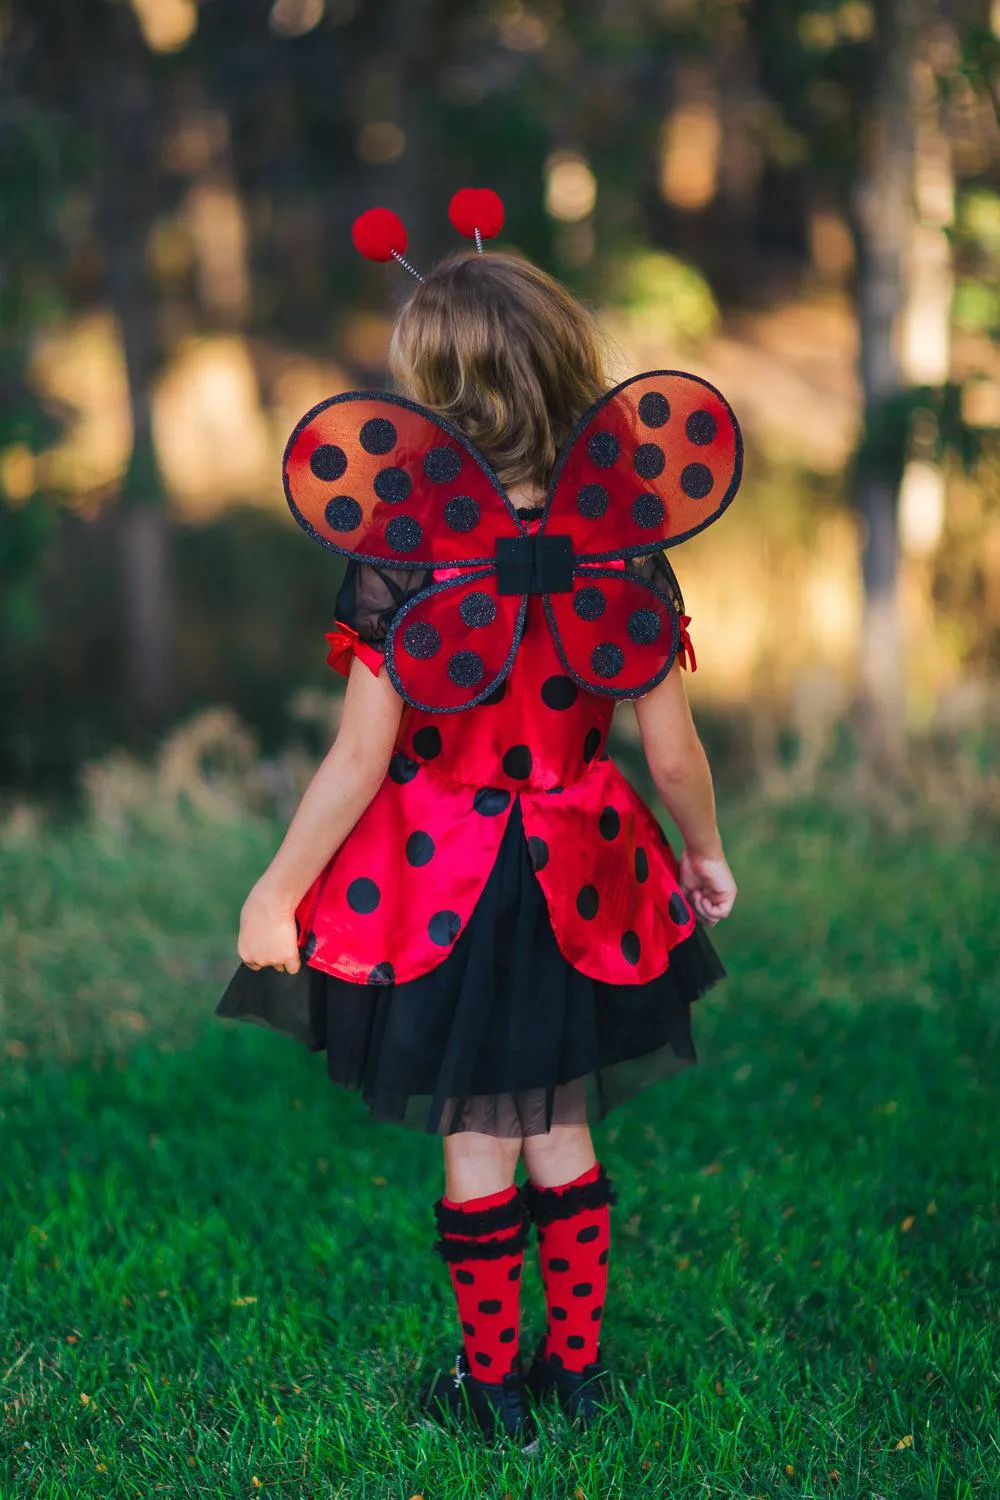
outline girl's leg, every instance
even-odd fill
[[[618,1198],[595,1154],[588,1124],[554,1126],[549,1133],[525,1137],[522,1150],[529,1175],[524,1195],[532,1218],[536,1221],[540,1265],[549,1316],[542,1354],[553,1363],[578,1373],[598,1358],[599,1339],[607,1286],[607,1267],[610,1245],[610,1205]],[[579,1079],[573,1088],[583,1088]]]
[[[468,1370],[479,1380],[499,1384],[512,1369],[520,1347],[520,1281],[528,1224],[521,1195],[513,1181],[522,1143],[520,1137],[500,1138],[469,1131],[444,1137],[446,1192],[434,1205],[440,1236],[435,1248],[449,1266],[462,1329]]]
[[[500,1138],[473,1131],[463,1131],[443,1138],[445,1173],[445,1194],[450,1201],[458,1203],[481,1196],[494,1194],[512,1186],[522,1147],[522,1137]]]
[[[530,1180],[537,1187],[550,1188],[559,1186],[571,1181],[594,1166],[596,1161],[589,1125],[554,1126],[548,1134],[536,1134],[524,1138],[522,1152]]]

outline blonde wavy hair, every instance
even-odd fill
[[[589,311],[551,276],[521,256],[510,252],[461,250],[439,263],[409,297],[396,320],[389,351],[389,369],[400,390],[446,419],[479,448],[505,487],[529,481],[545,489],[559,450],[583,414],[609,388],[597,325]]]

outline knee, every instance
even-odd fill
[[[513,1184],[522,1145],[521,1138],[492,1137],[480,1132],[456,1132],[444,1138],[444,1156],[446,1175],[446,1195],[455,1202],[497,1192]]]
[[[579,1176],[595,1164],[596,1158],[588,1124],[576,1126],[556,1126],[549,1132],[525,1137],[523,1147],[525,1166],[532,1181],[539,1187],[558,1186]]]

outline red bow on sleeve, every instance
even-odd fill
[[[371,645],[360,638],[356,630],[337,620],[334,630],[325,634],[330,647],[327,657],[327,664],[345,678],[349,675],[352,657],[357,656],[376,677],[384,663],[384,655]]]
[[[691,617],[687,615],[680,615],[679,620],[680,628],[679,655],[682,667],[688,669],[693,673],[697,668],[695,653],[687,628],[691,621]]]

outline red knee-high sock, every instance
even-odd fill
[[[610,1239],[610,1206],[618,1197],[599,1161],[571,1182],[550,1188],[542,1188],[529,1180],[524,1186],[525,1201],[536,1224],[541,1270],[548,1311],[544,1356],[554,1363],[577,1373],[597,1358],[607,1284]]]
[[[498,1384],[513,1367],[519,1350],[521,1273],[529,1226],[521,1190],[513,1183],[509,1188],[459,1204],[443,1196],[433,1206],[441,1236],[433,1247],[449,1266],[464,1337],[465,1354],[470,1372],[481,1381]]]

